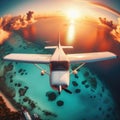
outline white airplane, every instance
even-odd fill
[[[18,54],[14,53],[6,55],[4,58],[4,60],[14,61],[30,63],[34,63],[36,67],[37,67],[41,70],[41,75],[44,75],[46,72],[50,77],[50,84],[53,89],[58,91],[59,93],[59,95],[62,90],[65,90],[70,93],[71,92],[66,89],[69,85],[69,78],[71,73],[76,74],[77,74],[77,70],[79,69],[86,63],[100,61],[102,61],[115,58],[117,57],[114,53],[108,52],[100,52],[86,53],[68,54],[64,54],[66,53],[62,50],[65,48],[72,48],[72,46],[61,46],[60,42],[59,42],[58,46],[49,46],[44,48],[47,49],[55,49],[55,52],[52,54]],[[39,66],[38,64],[49,64],[50,72],[51,73],[49,73]],[[82,63],[81,65],[71,72],[69,71],[70,67],[70,64],[75,64]],[[59,41],[60,41],[60,37],[59,36]]]

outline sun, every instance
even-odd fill
[[[71,19],[77,19],[80,15],[78,10],[76,9],[70,9],[66,11],[66,16]]]

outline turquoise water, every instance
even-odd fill
[[[88,69],[86,65],[80,69],[79,74],[78,72],[78,77],[76,77],[72,74],[70,77],[70,86],[67,88],[74,93],[70,94],[69,94],[64,91],[62,91],[61,95],[57,95],[59,94],[51,88],[49,82],[49,76],[47,75],[41,76],[40,74],[40,70],[33,65],[34,64],[20,63],[12,62],[14,66],[13,70],[9,72],[5,75],[6,78],[6,82],[11,88],[15,88],[16,94],[14,98],[16,102],[17,102],[27,107],[31,114],[36,113],[41,116],[42,120],[67,120],[65,119],[74,120],[107,120],[114,120],[116,115],[115,112],[115,104],[110,92],[97,76]],[[35,44],[26,42],[19,34],[15,33],[14,34],[4,45],[4,48],[6,52],[27,53],[36,53],[36,51],[39,53],[44,53],[45,51]],[[27,97],[32,101],[34,102],[36,107],[32,110],[31,107],[28,103],[22,100],[26,97]],[[20,88],[24,88],[27,86],[28,88],[24,96],[20,96],[19,91]],[[50,94],[52,92],[57,97],[53,99],[55,100],[50,101],[46,95],[47,93],[47,96],[49,91]],[[49,71],[49,66],[47,65],[39,65],[48,71]],[[64,103],[60,106],[58,106],[57,103],[58,101],[62,101]],[[10,82],[10,78],[11,74],[13,76],[12,78],[13,82]],[[4,61],[3,67],[5,63],[6,65],[11,62],[5,62]],[[49,115],[45,115],[46,111],[50,113]],[[10,52],[9,47],[13,48]],[[22,85],[18,86],[18,84],[19,83]],[[22,72],[20,72],[20,69],[22,69]],[[92,82],[91,78],[93,78]]]

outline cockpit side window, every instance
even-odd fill
[[[67,61],[54,61],[50,63],[50,67],[52,71],[57,70],[68,70],[69,68],[69,62]]]

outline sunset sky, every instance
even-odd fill
[[[17,0],[11,0],[13,1],[7,0],[1,0],[0,3],[0,15],[2,16],[8,14],[18,15],[19,14],[25,13],[25,11],[34,10],[32,11],[41,12],[62,12],[67,10],[65,9],[74,8],[81,9],[85,8],[89,8],[89,6],[88,2],[98,2],[104,4],[113,8],[117,10],[118,11],[120,10],[119,5],[119,0],[59,0],[61,1],[57,0],[19,0],[21,1]]]
[[[10,33],[7,31],[16,30],[17,30],[21,28],[25,28],[28,25],[35,22],[40,18],[45,16],[52,15],[64,15],[66,20],[65,23],[70,24],[68,38],[69,40],[70,38],[72,42],[72,38],[71,35],[73,35],[75,30],[75,24],[78,24],[80,19],[81,21],[83,17],[84,18],[93,18],[93,17],[98,19],[99,17],[108,19],[110,22],[111,20],[115,23],[117,23],[120,16],[120,11],[118,5],[119,5],[119,1],[118,0],[112,1],[114,0],[19,0],[11,0],[13,1],[5,0],[1,0],[0,3],[0,14],[1,20],[0,18],[1,25],[0,23],[1,27],[0,33],[2,37],[1,38],[2,40],[9,37]],[[28,12],[31,11],[33,11],[33,13],[36,13],[32,16],[31,12],[28,16]],[[21,16],[21,17],[23,21],[20,20],[20,14]],[[9,19],[12,17],[13,17],[10,21]],[[12,26],[12,27],[9,27],[9,24]],[[4,22],[2,22],[3,20],[4,18]],[[24,18],[27,17],[28,19]],[[6,16],[8,17],[3,17]]]

